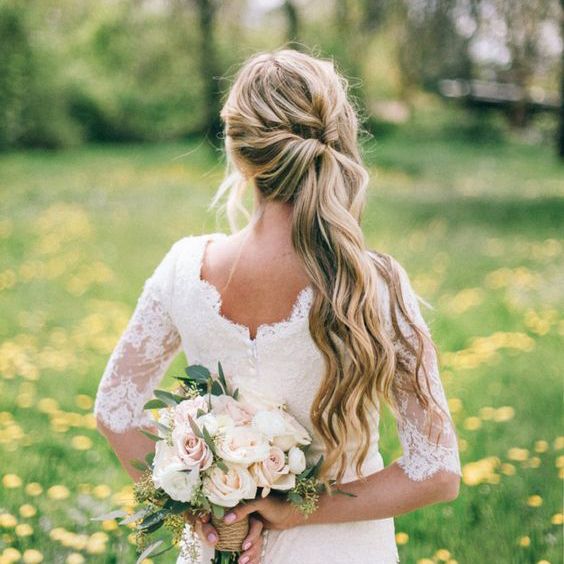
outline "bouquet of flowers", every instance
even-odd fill
[[[215,549],[214,564],[236,563],[250,524],[247,519],[230,525],[223,521],[225,510],[259,496],[265,497],[273,492],[282,495],[306,516],[316,510],[319,494],[326,488],[318,478],[322,457],[313,465],[307,466],[305,452],[311,441],[308,431],[280,405],[263,403],[252,397],[240,397],[239,390],[229,390],[222,367],[218,361],[218,372],[214,376],[202,365],[189,365],[182,376],[176,377],[181,384],[176,393],[155,389],[154,398],[145,405],[145,409],[155,410],[157,434],[141,431],[156,442],[155,449],[144,462],[135,461],[134,466],[144,472],[135,486],[135,500],[142,507],[131,515],[114,511],[109,518],[120,519],[120,524],[135,526],[140,562],[150,555],[154,557],[182,543],[187,519],[209,514],[219,536]],[[172,531],[172,545],[162,550],[163,540],[149,541],[148,536],[163,527]],[[185,558],[196,560],[199,546],[192,535],[192,541],[184,540]]]

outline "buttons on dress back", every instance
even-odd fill
[[[248,350],[249,370],[254,377],[257,373],[257,349],[256,340],[251,340]]]

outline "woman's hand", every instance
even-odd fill
[[[263,527],[263,523],[261,519],[253,516],[249,518],[250,524],[249,531],[247,536],[242,543],[243,551],[240,556],[239,561],[240,564],[260,564],[260,559],[262,548],[262,538],[261,534]],[[217,531],[213,525],[209,522],[210,518],[209,514],[199,517],[195,517],[186,512],[185,517],[193,526],[196,533],[208,546],[215,546],[219,538]]]
[[[274,495],[270,495],[265,498],[261,498],[238,505],[225,514],[224,519],[226,523],[234,523],[255,512],[259,514],[265,528],[269,529],[280,530],[288,529],[304,523],[304,517],[295,506],[291,503]]]

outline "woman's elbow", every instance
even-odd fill
[[[461,477],[457,474],[449,471],[441,471],[437,477],[437,483],[438,489],[437,489],[439,500],[446,502],[453,501],[457,498],[459,494]]]

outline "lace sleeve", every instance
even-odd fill
[[[150,277],[146,280],[132,316],[111,355],[103,373],[96,396],[94,412],[98,420],[114,432],[122,433],[131,428],[149,426],[151,421],[150,416],[144,411],[143,407],[181,347],[181,339],[170,315],[172,290],[178,242],[173,245]]]
[[[423,367],[419,367],[418,376],[422,392],[429,402],[426,407],[422,404],[413,387],[413,374],[415,370],[418,341],[414,330],[396,305],[397,323],[414,350],[410,350],[396,335],[394,339],[394,346],[396,350],[397,366],[392,392],[397,402],[400,416],[395,420],[403,455],[396,461],[410,479],[420,481],[443,469],[462,476],[458,446],[457,433],[449,411],[447,400],[439,373],[436,351],[425,341],[421,363],[427,368],[428,380],[424,379]],[[406,309],[417,326],[431,338],[431,333],[421,313],[418,303],[418,298],[404,268],[396,262]],[[429,396],[429,391],[446,413],[440,411]]]

